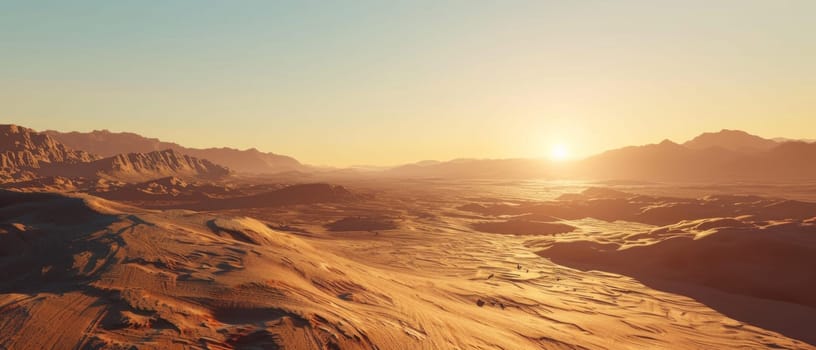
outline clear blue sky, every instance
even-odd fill
[[[544,156],[555,143],[567,148],[576,157],[619,146],[673,139],[680,141],[704,131],[735,127],[765,136],[816,137],[816,0],[631,1],[216,1],[184,1],[0,1],[0,122],[17,123],[37,129],[130,131],[192,146],[252,147],[290,155],[315,165],[390,164],[430,159]]]

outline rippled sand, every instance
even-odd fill
[[[592,251],[575,250],[575,255],[551,257],[547,251],[561,245],[585,242],[631,246],[658,244],[666,240],[657,225],[640,222],[592,218],[556,218],[556,222],[575,227],[571,232],[552,234],[501,234],[476,231],[475,223],[508,220],[516,215],[489,215],[461,209],[466,204],[532,206],[587,187],[581,184],[493,183],[352,185],[351,190],[369,195],[352,202],[201,212],[181,210],[147,210],[82,195],[3,194],[0,263],[0,346],[10,349],[83,348],[138,348],[437,349],[610,349],[812,348],[816,341],[807,329],[816,323],[816,309],[807,305],[737,293],[687,280],[649,276],[598,263]],[[331,223],[347,218],[389,218],[397,229],[365,228],[369,220],[355,219],[357,231],[331,230]],[[807,219],[791,218],[791,231],[810,250],[813,236]],[[807,274],[797,288],[814,288]]]

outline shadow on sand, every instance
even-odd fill
[[[551,258],[553,262],[560,265],[584,271],[592,270],[616,273],[634,278],[644,285],[653,289],[685,296],[695,300],[737,321],[779,333],[785,336],[805,342],[812,345],[816,345],[816,335],[813,331],[813,325],[816,325],[816,309],[809,306],[784,301],[760,298],[755,296],[736,294],[693,282],[663,278],[654,273],[617,265],[602,266],[597,264],[588,264],[562,258]],[[770,348],[775,344],[767,344]]]

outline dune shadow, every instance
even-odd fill
[[[133,225],[111,231],[108,226],[121,218],[117,216],[100,213],[89,206],[84,200],[52,194],[32,193],[15,193],[0,191],[0,293],[64,293],[72,291],[88,291],[87,285],[117,261],[116,253],[125,243],[120,236],[124,232],[142,223],[131,219]]]
[[[736,321],[779,333],[787,337],[802,341],[812,345],[816,345],[816,335],[813,331],[813,326],[816,322],[816,308],[800,304],[778,300],[769,299],[727,291],[693,281],[667,278],[662,276],[657,271],[648,271],[644,268],[633,268],[614,264],[610,265],[586,263],[560,257],[550,258],[553,263],[567,267],[585,271],[593,270],[614,273],[634,278],[645,286],[656,290],[689,297]]]

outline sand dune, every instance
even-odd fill
[[[572,226],[560,223],[534,221],[522,219],[512,219],[514,220],[501,221],[481,222],[473,224],[472,227],[478,231],[505,234],[521,234],[544,235],[569,232],[575,229]]]
[[[319,183],[311,184],[296,184],[280,188],[270,191],[265,191],[260,193],[241,196],[234,196],[226,198],[212,198],[187,204],[183,204],[182,207],[198,210],[220,210],[246,208],[257,208],[272,207],[288,205],[309,204],[327,202],[340,202],[353,199],[354,195],[342,186]]]
[[[811,343],[816,343],[810,327],[816,308],[816,266],[812,263],[816,248],[816,226],[811,222],[788,220],[769,222],[753,222],[750,217],[686,221],[628,237],[622,241],[614,243],[601,243],[590,237],[556,239],[538,253],[558,264],[575,268],[607,271],[635,277],[654,288],[687,295],[741,319]],[[709,301],[712,293],[707,288],[764,300],[782,301],[781,308],[753,308],[755,300],[723,299]]]
[[[385,216],[367,217],[359,217],[346,217],[335,221],[325,225],[326,229],[336,232],[357,231],[376,231],[397,229],[399,227],[397,222],[393,219]]]
[[[591,218],[609,221],[621,220],[656,225],[668,225],[684,220],[692,220],[716,217],[732,217],[749,215],[758,220],[807,219],[816,216],[816,203],[779,199],[769,199],[753,196],[707,196],[697,199],[647,196],[608,191],[591,188],[582,193],[562,195],[558,201],[532,201],[509,204],[501,203],[497,204],[473,203],[458,208],[485,215],[525,215],[530,218],[537,217],[553,217],[568,220]]]
[[[611,271],[627,270],[627,274],[654,274],[662,278],[686,280],[736,293],[816,307],[816,296],[812,292],[816,287],[816,281],[808,277],[816,273],[816,269],[811,262],[816,249],[816,225],[798,220],[788,220],[769,222],[753,222],[750,217],[722,218],[687,221],[658,228],[640,235],[632,236],[617,244],[601,243],[585,240],[557,242],[540,253],[559,263],[566,260],[593,265]]]
[[[802,327],[816,319],[812,306],[813,285],[800,283],[809,273],[813,220],[788,219],[768,222],[745,216],[682,221],[663,227],[625,221],[593,221],[578,210],[597,211],[615,202],[628,209],[631,202],[645,204],[666,200],[595,188],[543,207],[531,201],[507,205],[518,212],[563,206],[578,219],[550,218],[575,228],[570,233],[528,235],[480,233],[470,226],[496,220],[493,213],[473,215],[473,209],[490,210],[504,201],[464,205],[460,192],[436,188],[432,197],[424,189],[414,188],[317,206],[274,206],[249,210],[251,217],[223,212],[200,213],[187,210],[147,210],[86,195],[0,192],[0,335],[0,346],[11,349],[46,348],[65,345],[81,348],[155,348],[438,349],[505,348],[520,349],[723,348],[746,347],[812,348],[805,341],[814,342]],[[699,291],[664,287],[663,280],[706,291],[706,298],[698,299]],[[352,223],[337,234],[330,223]],[[400,225],[369,229],[387,219]],[[757,245],[775,247],[764,254],[754,254]],[[737,291],[712,282],[712,278],[738,286]],[[690,259],[696,263],[677,269],[672,266]],[[762,203],[766,199],[735,197],[739,200]],[[757,312],[751,315],[732,311],[734,307]],[[655,259],[651,265],[634,263],[640,259]],[[787,321],[774,318],[786,311]],[[601,200],[600,206],[583,203]]]
[[[49,348],[73,344],[89,347],[125,347],[135,343],[147,348],[187,347],[224,348],[247,346],[302,348],[336,347],[349,348],[371,348],[369,337],[344,319],[344,312],[330,305],[344,302],[338,295],[344,293],[373,302],[381,298],[364,287],[342,280],[360,272],[341,270],[346,261],[321,254],[297,238],[268,228],[265,224],[249,218],[210,218],[205,216],[138,211],[134,213],[102,214],[79,198],[3,193],[3,199],[16,202],[2,208],[3,221],[16,221],[26,230],[6,231],[1,237],[5,240],[22,239],[23,250],[4,251],[2,290],[4,294],[0,324],[3,334],[16,334],[1,341],[7,348]],[[50,222],[28,219],[24,212],[42,215],[47,211],[68,206],[77,212],[51,218],[61,223],[59,227],[48,226]],[[35,335],[43,329],[52,329],[45,338]],[[20,319],[17,313],[30,313],[32,317]],[[19,293],[30,293],[33,297],[21,298]]]

